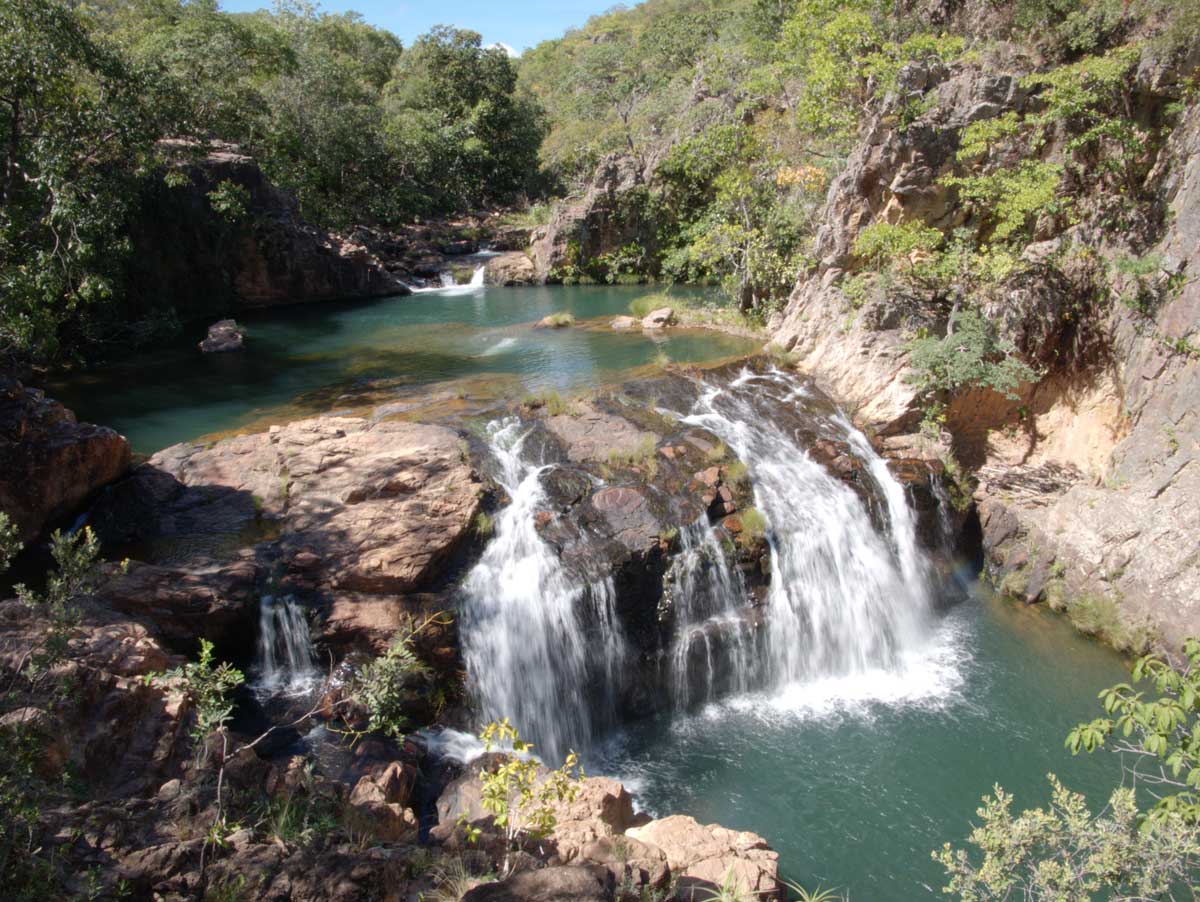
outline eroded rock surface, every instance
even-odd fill
[[[121,477],[130,466],[131,454],[127,440],[110,428],[77,422],[72,412],[37,389],[27,388],[16,381],[0,375],[0,508],[15,524],[21,541],[31,541],[62,519],[72,515],[95,491]]]

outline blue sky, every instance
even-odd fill
[[[402,39],[406,46],[416,37],[438,24],[452,25],[480,32],[485,44],[502,43],[520,52],[546,39],[558,37],[568,28],[584,24],[589,16],[602,12],[615,4],[616,0],[515,0],[511,3],[488,0],[445,0],[438,2],[415,0],[324,0],[319,7],[325,12],[340,12],[351,10],[361,13],[369,23],[391,30]],[[271,0],[221,0],[222,9],[233,13],[271,7]]]

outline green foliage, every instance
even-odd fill
[[[57,569],[48,575],[42,592],[35,591],[22,584],[15,586],[17,597],[47,618],[50,625],[45,637],[29,657],[29,673],[31,677],[60,662],[66,655],[71,630],[79,621],[78,599],[95,588],[97,580],[97,559],[99,552],[99,540],[89,526],[74,533],[64,534],[58,529],[51,535],[50,550]]]
[[[1012,346],[997,338],[989,322],[974,310],[962,310],[951,318],[947,334],[943,337],[920,337],[908,343],[914,383],[923,392],[949,391],[956,392],[969,388],[990,388],[1015,400],[1014,389],[1023,382],[1037,381],[1037,374],[1030,367],[1014,356]]]
[[[1177,817],[1192,825],[1200,824],[1200,641],[1190,638],[1183,645],[1184,661],[1180,669],[1157,654],[1141,657],[1132,668],[1132,683],[1122,683],[1104,690],[1099,694],[1106,716],[1076,727],[1067,737],[1066,746],[1073,753],[1092,752],[1107,745],[1120,753],[1135,788],[1146,788],[1157,800],[1146,818],[1150,824],[1164,824]]]
[[[242,220],[248,215],[250,202],[250,195],[247,189],[228,180],[222,180],[217,187],[208,193],[207,197],[212,208],[220,217],[231,223],[236,223]]]
[[[481,770],[482,795],[481,804],[493,817],[493,825],[504,832],[506,853],[503,871],[509,872],[509,852],[518,849],[525,841],[542,839],[552,832],[556,823],[554,805],[574,801],[583,775],[575,752],[569,752],[560,768],[547,772],[532,755],[533,746],[521,739],[515,727],[506,719],[491,723],[481,732],[480,737],[489,751],[498,746],[512,749],[508,759],[493,770]],[[477,839],[479,833],[468,828],[468,838]]]
[[[942,184],[959,189],[960,197],[972,204],[975,211],[988,222],[984,230],[995,241],[1005,241],[1027,234],[1039,214],[1060,214],[1065,208],[1058,195],[1059,185],[1063,169],[1059,163],[1025,160],[1013,169],[1003,168],[984,175],[944,178]]]
[[[575,321],[574,315],[568,312],[561,312],[561,311],[549,315],[542,320],[542,323],[552,328],[562,328],[574,325]]]
[[[368,729],[402,740],[409,723],[408,712],[418,691],[431,675],[429,669],[417,656],[412,643],[414,632],[394,638],[383,655],[365,664],[358,672],[351,687],[351,696],[355,702],[365,708],[369,715]]]
[[[4,573],[8,568],[11,562],[20,551],[22,547],[16,526],[5,512],[0,511],[0,574]]]
[[[201,638],[198,658],[170,671],[145,676],[146,683],[159,681],[164,682],[183,692],[196,713],[189,733],[196,747],[195,751],[197,765],[202,765],[207,759],[208,750],[206,742],[212,733],[222,731],[232,716],[233,704],[229,697],[231,692],[244,682],[244,674],[227,662],[214,663],[214,645],[209,641]]]
[[[524,406],[532,410],[543,409],[550,416],[557,416],[570,413],[570,404],[556,389],[544,389],[526,397],[522,402]]]
[[[983,852],[982,863],[974,864],[965,850],[953,850],[948,843],[932,856],[945,867],[948,879],[944,892],[966,900],[1040,899],[1085,900],[1096,898],[1129,899],[1174,899],[1173,889],[1195,880],[1195,869],[1200,863],[1200,828],[1174,813],[1147,824],[1140,823],[1134,790],[1120,787],[1113,793],[1104,812],[1093,815],[1082,795],[1069,791],[1051,774],[1052,799],[1048,808],[1035,808],[1014,817],[1011,797],[999,785],[976,812],[979,822],[968,839]]]
[[[752,544],[765,537],[769,524],[765,515],[756,508],[750,507],[741,511],[739,515],[742,527],[742,531],[739,537],[746,544]]]
[[[894,224],[881,221],[872,224],[863,229],[856,238],[853,248],[854,254],[877,265],[889,265],[900,261],[912,266],[914,255],[928,255],[939,248],[944,240],[940,231],[917,222]]]
[[[632,448],[622,449],[614,449],[609,452],[607,460],[610,466],[635,469],[641,470],[647,479],[652,480],[657,473],[657,441],[653,435],[644,435]]]
[[[120,337],[127,325],[111,302],[120,286],[129,245],[124,233],[138,178],[156,159],[155,143],[172,108],[161,78],[94,40],[75,10],[60,0],[6,0],[0,6],[0,129],[3,138],[0,165],[0,362],[56,361],[92,346]]]

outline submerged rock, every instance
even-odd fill
[[[610,323],[610,327],[615,330],[620,331],[630,330],[639,327],[640,321],[633,316],[623,315],[614,318]]]
[[[223,319],[209,327],[207,337],[199,343],[200,350],[206,353],[227,352],[243,349],[245,335],[234,319]]]

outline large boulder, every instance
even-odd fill
[[[46,397],[42,391],[25,387],[15,380],[0,376],[0,509],[15,523],[20,540],[28,542],[36,538],[57,522],[71,515],[98,489],[122,476],[130,466],[131,454],[127,440],[111,429],[80,422],[63,405]]]
[[[199,343],[200,351],[207,353],[219,353],[239,350],[243,348],[245,335],[234,319],[223,319],[209,327],[207,337]]]
[[[559,866],[520,872],[502,881],[480,885],[463,895],[461,902],[612,902],[615,888],[614,881],[609,871],[601,867]]]
[[[692,817],[673,815],[628,830],[626,836],[661,849],[665,853],[672,872],[678,881],[681,891],[688,887],[719,888],[730,883],[754,899],[779,898],[782,889],[778,872],[778,853],[772,850],[763,838],[753,833],[732,830],[716,825],[701,825]]]
[[[669,307],[663,307],[652,311],[642,318],[641,325],[643,329],[654,330],[666,328],[677,322],[673,308]]]
[[[215,143],[203,149],[186,142],[164,142],[164,148],[178,153],[177,173],[185,177],[183,185],[169,185],[162,179],[148,180],[142,209],[134,221],[129,279],[131,295],[147,305],[169,298],[182,319],[207,314],[221,314],[238,307],[260,307],[286,303],[405,294],[409,292],[362,243],[317,228],[304,220],[295,197],[272,184],[254,160],[232,145]],[[242,191],[247,201],[247,215],[231,221],[213,209],[210,193],[229,184]]]
[[[190,490],[158,514],[160,526],[170,529],[178,512],[206,499],[214,490],[233,491],[263,518],[279,522],[279,536],[274,545],[288,557],[303,557],[306,574],[313,584],[344,591],[395,594],[418,592],[438,578],[441,566],[468,536],[484,492],[457,434],[447,428],[402,422],[375,422],[358,418],[325,417],[272,428],[269,432],[229,438],[210,446],[192,444],[173,446],[153,456],[148,467],[164,472]]]
[[[522,251],[505,252],[487,261],[485,271],[485,281],[489,284],[508,286],[527,285],[536,281],[536,268],[531,258]]]

